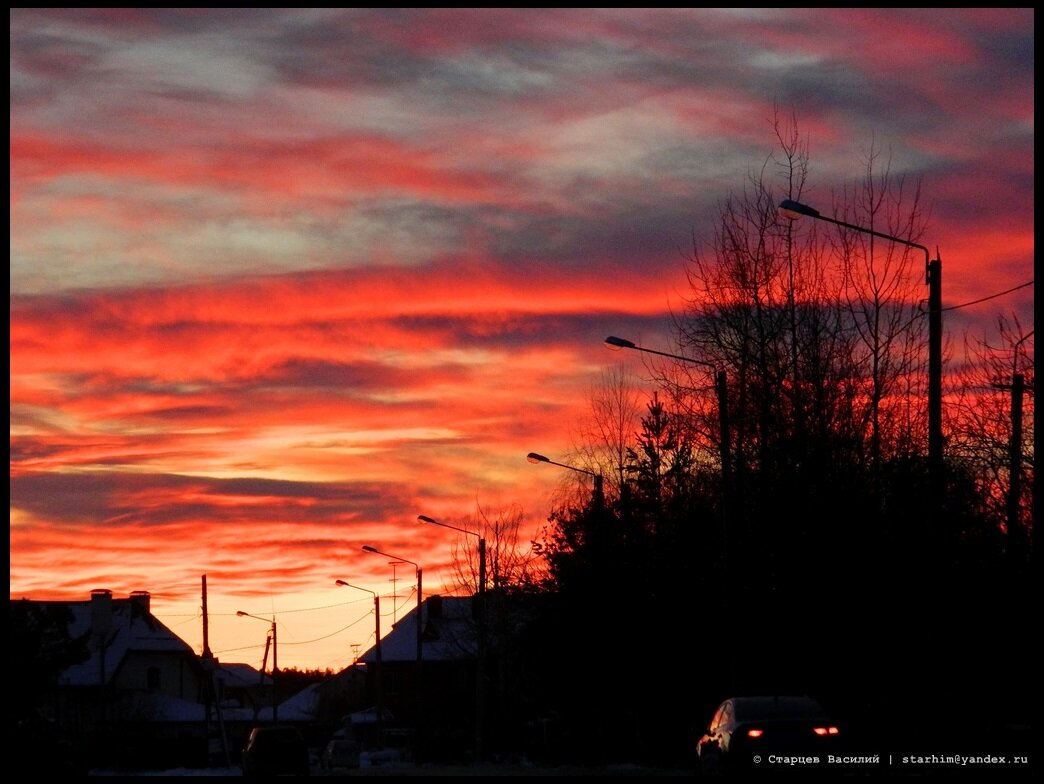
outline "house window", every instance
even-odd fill
[[[153,666],[147,669],[146,678],[147,676],[147,689],[151,691],[160,689],[160,668]]]

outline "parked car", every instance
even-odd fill
[[[310,772],[309,753],[301,731],[293,726],[265,726],[253,728],[242,752],[242,768],[244,777],[255,777],[281,775],[308,776]]]
[[[336,738],[328,742],[323,752],[322,759],[322,765],[328,772],[341,768],[358,768],[360,764],[360,752],[359,745],[356,741]]]
[[[769,759],[818,757],[825,764],[828,755],[839,750],[841,731],[820,703],[808,696],[747,696],[727,699],[718,706],[696,747],[700,771],[705,774],[745,771],[781,772],[780,767]],[[802,765],[804,772],[812,773],[811,768]]]

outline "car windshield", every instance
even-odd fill
[[[765,697],[738,699],[734,701],[736,721],[742,721],[825,717],[825,712],[821,705],[809,698],[799,697]]]

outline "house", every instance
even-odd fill
[[[37,714],[70,737],[79,739],[100,757],[124,756],[132,750],[151,754],[158,743],[178,755],[191,745],[197,728],[206,721],[204,671],[197,653],[150,612],[150,594],[146,591],[132,591],[127,598],[115,598],[108,589],[93,590],[88,601],[34,602],[26,599],[12,600],[12,610],[31,611],[51,625],[46,634],[52,648],[60,641],[70,650],[77,650],[74,661],[61,668],[49,682],[38,684],[35,702]]]
[[[272,681],[270,676],[245,663],[219,662],[214,658],[212,668],[212,674],[216,703],[226,715],[246,716],[256,720],[266,708],[271,715],[272,695]]]
[[[474,740],[477,705],[479,626],[476,620],[474,597],[446,597],[433,595],[396,622],[389,633],[380,642],[380,662],[378,666],[378,643],[359,658],[366,665],[367,693],[374,709],[380,703],[385,714],[396,718],[383,726],[383,746],[400,746],[431,761],[437,757],[448,759],[464,759]],[[379,745],[376,736],[361,739],[368,745]],[[418,626],[420,622],[420,658],[418,662]]]
[[[554,721],[542,703],[548,674],[559,667],[554,639],[546,636],[540,621],[554,614],[553,597],[547,594],[491,590],[480,596],[431,596],[396,622],[380,643],[380,667],[376,643],[359,658],[366,668],[367,711],[352,714],[365,731],[354,736],[368,746],[401,747],[421,756],[423,762],[467,762],[476,755],[517,754],[544,758],[556,732],[548,723]],[[381,705],[393,717],[378,734],[371,718],[378,701],[378,682]],[[417,644],[418,619],[420,623],[420,659]]]
[[[199,705],[201,696],[202,670],[198,657],[191,647],[150,613],[150,593],[136,590],[125,599],[115,599],[109,590],[93,590],[89,602],[65,602],[69,614],[68,637],[87,640],[87,659],[67,668],[59,675],[53,717],[64,724],[83,727],[115,720],[184,716],[184,703]],[[136,705],[145,713],[135,712]]]
[[[252,726],[272,721],[273,678],[246,664],[221,662],[209,655],[201,656],[151,613],[149,592],[137,590],[120,599],[106,589],[97,589],[84,601],[53,601],[11,600],[11,616],[15,631],[16,664],[26,677],[14,691],[14,719],[32,728],[33,742],[47,749],[48,741],[41,736],[57,734],[75,741],[78,753],[88,756],[91,765],[131,766],[143,760],[152,765],[165,758],[173,765],[193,765],[224,759],[234,764]],[[325,712],[324,702],[336,697],[357,679],[354,673],[320,689],[310,689],[279,708],[279,720],[308,725]]]

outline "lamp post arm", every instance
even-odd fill
[[[272,671],[272,686],[273,698],[272,696],[273,720],[274,725],[278,723],[278,697],[277,680],[278,676],[277,645],[277,627],[274,618],[271,625],[272,636],[273,664]]]
[[[594,477],[596,480],[600,478],[600,475],[592,471],[574,466],[561,463],[548,459],[547,463],[588,475]]]
[[[622,348],[627,348],[685,362],[701,365],[717,371],[717,367],[712,363],[702,360],[673,354],[643,347],[637,345],[631,341],[621,338],[610,336],[605,339],[605,343],[607,347],[615,349]]]
[[[486,562],[487,556],[486,539],[480,536],[479,545],[479,592],[484,593],[486,589],[486,573],[487,569]]]
[[[387,553],[369,545],[364,545],[361,549],[367,552],[382,555],[382,556],[413,565],[417,570],[421,567],[414,561]]]
[[[421,522],[433,524],[473,536],[481,538],[480,534],[436,520],[426,515],[419,515],[417,519]]]
[[[926,265],[930,260],[930,251],[926,246],[891,235],[821,215],[820,220],[832,223],[847,228],[892,241],[911,247],[919,249],[925,253]]]
[[[898,237],[822,215],[817,209],[791,199],[784,199],[778,206],[780,213],[791,220],[806,216],[922,250],[925,255],[925,281],[929,288],[928,317],[929,326],[928,367],[928,444],[930,487],[933,504],[933,514],[937,514],[943,491],[942,378],[942,329],[941,258],[937,247],[936,258],[932,261],[930,252],[926,246]]]
[[[850,229],[919,249],[925,253],[926,271],[930,262],[930,251],[926,246],[892,235],[823,215],[812,207],[787,199],[780,202],[779,209],[783,211],[803,215]]]

